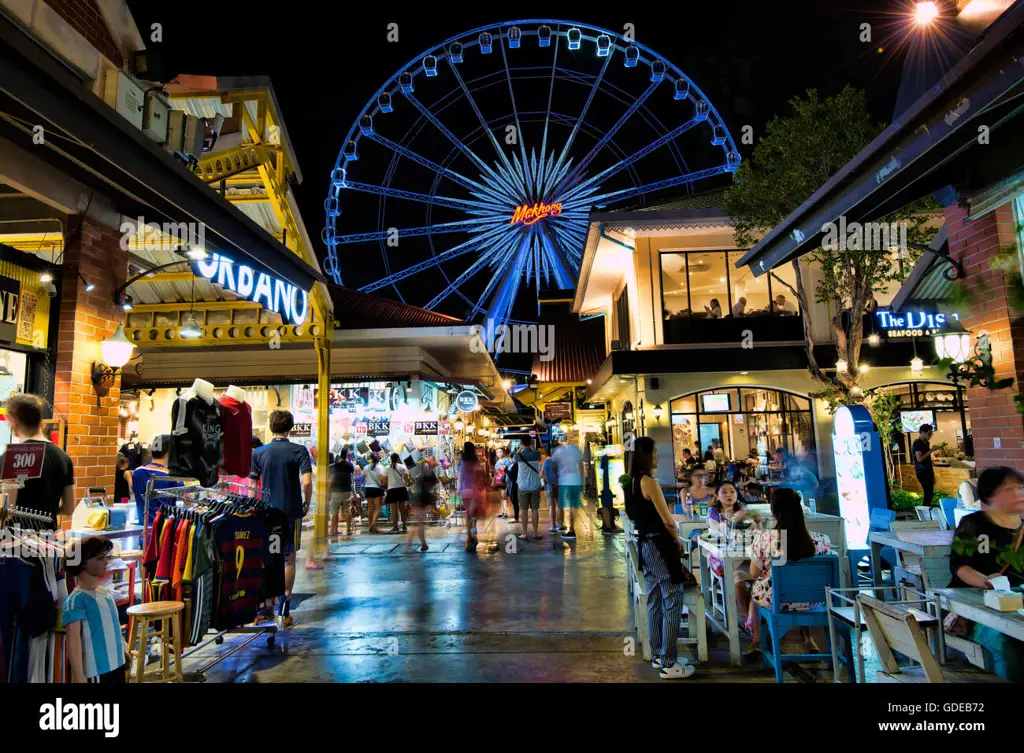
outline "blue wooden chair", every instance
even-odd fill
[[[853,585],[872,585],[871,572],[862,582],[859,578],[858,565],[866,557],[870,560],[870,548],[866,549],[848,549],[848,556],[850,561],[851,581]],[[875,508],[871,510],[869,532],[891,531],[892,522],[895,518],[895,512],[885,508]],[[883,570],[886,564],[891,571],[891,566],[897,562],[895,551],[890,547],[883,547],[882,552]]]
[[[838,555],[830,554],[771,566],[773,607],[758,606],[759,618],[762,624],[761,635],[762,656],[765,667],[774,669],[776,682],[783,683],[783,666],[785,662],[832,661],[831,641],[828,629],[829,622],[826,604],[826,587],[837,588],[841,585]],[[796,654],[781,654],[781,640],[791,627],[825,627],[826,648],[822,653]],[[849,633],[847,629],[842,661],[853,672],[853,659]],[[786,611],[783,606],[791,603],[811,603],[819,605],[811,609]]]

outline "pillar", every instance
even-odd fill
[[[1024,386],[1024,328],[1010,309],[1006,275],[991,265],[1002,247],[1016,246],[1012,208],[1009,203],[974,220],[967,219],[967,210],[956,206],[945,209],[950,254],[964,266],[965,278],[956,282],[968,291],[970,309],[961,321],[971,332],[972,348],[981,334],[989,334],[996,378],[1010,377],[1015,380],[1012,387],[996,391],[983,387],[972,387],[966,390],[978,471],[990,466],[1005,465],[1024,470],[1024,418],[1016,411],[1013,398]]]
[[[59,332],[56,344],[56,368],[54,392],[55,417],[67,421],[67,452],[73,461],[77,498],[83,497],[89,487],[104,487],[112,494],[115,476],[118,432],[118,412],[120,397],[120,375],[105,397],[99,397],[91,380],[92,363],[101,360],[100,343],[114,332],[123,317],[123,310],[114,303],[114,291],[125,282],[128,255],[120,248],[121,234],[117,231],[85,217],[78,230],[73,222],[69,230],[61,270],[61,300],[59,314]],[[87,293],[80,275],[96,287]]]
[[[330,493],[330,475],[329,464],[330,442],[330,401],[331,369],[330,349],[333,336],[333,320],[328,311],[328,316],[318,316],[323,333],[314,339],[314,346],[317,355],[318,377],[317,451],[318,465],[315,493],[314,541],[310,551],[310,557],[321,559],[328,555],[327,538],[328,512]]]

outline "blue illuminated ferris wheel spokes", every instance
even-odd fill
[[[471,305],[470,320],[483,313],[494,325],[508,322],[524,279],[541,286],[573,287],[588,233],[590,209],[679,186],[692,187],[696,182],[737,169],[740,159],[727,129],[699,88],[680,71],[648,48],[596,27],[553,20],[528,20],[475,29],[451,39],[411,61],[370,100],[348,135],[332,176],[325,233],[329,257],[325,266],[340,284],[339,249],[369,242],[379,242],[387,276],[360,289],[368,292],[390,287],[402,298],[399,284],[429,269],[438,269],[446,283],[425,305],[434,309],[454,294]],[[376,231],[338,233],[343,191],[379,196]],[[680,154],[677,139],[704,121],[709,119],[709,142],[723,150],[723,164],[699,169],[690,168]],[[546,108],[529,112],[542,125],[528,137],[517,99],[517,85],[532,79],[547,81]],[[665,78],[669,78],[674,101],[694,103],[695,114],[683,112],[683,123],[665,125],[647,104]],[[432,256],[392,273],[388,241],[395,232],[400,239],[424,237]],[[504,118],[486,119],[477,100],[477,91],[501,81],[507,86],[509,110]],[[358,173],[360,140],[388,151],[392,156],[381,181]],[[680,173],[660,180],[641,180],[637,168],[643,159],[661,149],[667,150]],[[397,167],[404,159],[434,173],[430,192],[410,190],[397,182]],[[598,94],[626,107],[611,128],[596,128],[588,118]],[[555,83],[587,89],[579,115],[555,111]],[[563,43],[577,55],[589,48],[602,61],[596,75],[558,64]],[[648,76],[640,93],[629,93],[606,76],[615,61]],[[425,205],[426,223],[389,228],[387,218],[392,207]],[[446,159],[434,159],[415,145],[425,128],[439,134],[453,146]],[[508,58],[527,46],[551,49],[551,65],[512,67]],[[419,117],[403,138],[392,139],[382,133],[407,101]],[[450,105],[463,101],[472,110],[479,126],[469,130],[447,124]],[[636,135],[638,126],[654,128],[654,134],[642,148],[625,151],[617,141],[617,134],[627,128]],[[479,78],[466,78],[459,67],[490,55],[501,67]],[[515,126],[516,146],[504,149],[494,134],[503,121]],[[474,302],[463,289],[486,270],[491,270],[482,293]],[[461,220],[433,222],[434,206],[465,217]],[[468,239],[435,251],[434,240],[464,233]],[[577,137],[585,131],[595,140],[587,150],[576,149]],[[617,188],[607,182],[625,171],[632,186]],[[514,219],[518,206],[540,214],[537,218]],[[598,158],[614,161],[596,173],[589,170]],[[451,88],[433,101],[422,93],[436,92],[441,84]],[[454,156],[464,157],[472,169],[453,168]]]

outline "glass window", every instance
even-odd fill
[[[691,395],[671,401],[671,413],[696,413],[696,396],[691,394]]]
[[[771,285],[773,301],[773,312],[777,314],[794,315],[798,313],[798,303],[795,295],[787,288],[776,280],[772,280]],[[791,264],[783,264],[772,271],[780,279],[795,289],[796,285],[795,273]]]
[[[729,300],[728,293],[726,265],[726,254],[719,252],[690,252],[688,265],[689,275],[690,306],[694,316],[702,318],[720,318],[729,312],[728,305]]]
[[[686,255],[681,253],[666,253],[661,255],[663,304],[664,308],[663,316],[666,320],[688,316],[689,310],[686,270]]]
[[[731,311],[734,316],[746,316],[763,315],[769,313],[769,291],[768,274],[756,278],[748,267],[736,268],[736,263],[746,252],[740,251],[728,253],[729,270],[731,281]]]
[[[742,389],[741,391],[743,410],[746,412],[766,412],[772,410],[772,405],[778,404],[779,399],[777,391],[762,389]]]

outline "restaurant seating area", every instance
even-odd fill
[[[979,589],[944,589],[949,579],[948,557],[953,531],[941,529],[939,520],[876,520],[870,537],[871,549],[848,556],[841,546],[833,553],[772,567],[773,607],[758,607],[761,624],[760,651],[751,651],[749,635],[741,628],[732,584],[735,564],[744,554],[741,546],[708,531],[707,521],[693,515],[674,515],[684,546],[683,562],[699,581],[696,587],[685,588],[678,651],[698,669],[689,681],[790,682],[814,683],[853,682],[1004,682],[986,669],[984,656],[978,643],[943,632],[941,626],[950,613],[964,614],[1024,640],[1024,619],[1013,613],[1001,613],[985,607]],[[628,592],[633,609],[638,659],[651,660],[646,604],[646,583],[639,565],[636,531],[628,517],[623,515]],[[826,531],[834,542],[846,538],[842,518],[806,512],[808,530]],[[720,558],[726,572],[713,576],[708,556]],[[792,612],[777,605],[810,602],[810,608]],[[809,640],[801,636],[800,627],[809,629]]]

